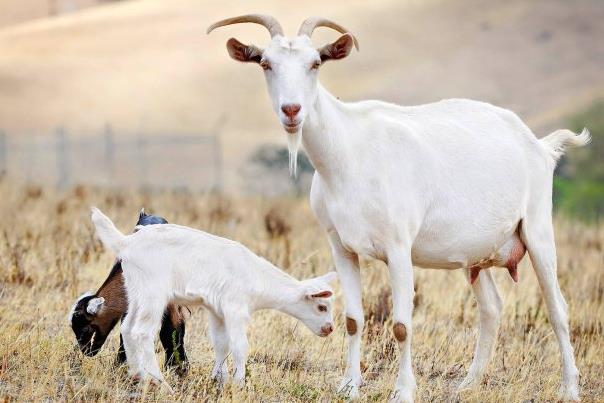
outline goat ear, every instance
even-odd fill
[[[253,45],[246,45],[240,42],[236,38],[232,38],[227,41],[227,49],[230,56],[232,59],[242,62],[251,62],[260,63],[262,56],[262,50],[257,47]]]
[[[335,271],[331,271],[319,277],[319,279],[329,284],[330,284],[336,281],[338,277],[337,273]]]
[[[93,315],[93,316],[98,314],[103,305],[105,301],[103,297],[98,297],[96,298],[92,298],[88,303],[86,310],[88,314]]]
[[[349,55],[352,48],[355,44],[353,35],[347,33],[343,35],[337,40],[318,49],[322,63],[329,60],[336,60],[344,58]]]
[[[316,292],[308,296],[311,298],[328,298],[332,296],[333,294],[334,293],[330,290],[321,290],[323,291]]]

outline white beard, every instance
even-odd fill
[[[289,169],[290,175],[296,178],[297,174],[297,156],[301,143],[302,132],[301,128],[294,134],[288,134],[287,139],[289,155]]]

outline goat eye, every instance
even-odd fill
[[[319,68],[321,64],[321,62],[320,61],[316,61],[312,64],[311,69],[315,70]]]
[[[271,68],[269,62],[265,60],[263,60],[260,62],[260,66],[261,66],[263,70],[271,70]]]
[[[318,308],[320,312],[326,312],[327,310],[327,306],[323,305],[319,305]]]

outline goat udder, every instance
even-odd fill
[[[515,282],[518,282],[518,273],[517,266],[523,257],[526,252],[526,248],[524,244],[520,239],[516,239],[513,246],[512,250],[505,263],[504,267],[507,268],[510,275]]]

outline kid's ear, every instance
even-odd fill
[[[332,296],[333,294],[334,293],[330,290],[325,290],[317,292],[309,295],[310,298],[328,298]]]
[[[103,297],[96,297],[98,298],[93,298],[89,301],[86,309],[87,313],[94,316],[94,315],[98,314],[102,307],[105,301]]]

